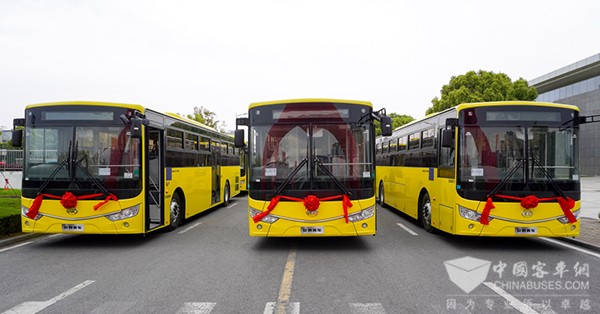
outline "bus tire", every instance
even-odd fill
[[[223,204],[225,206],[227,206],[229,204],[230,200],[230,186],[228,181],[226,181],[224,189]]]
[[[431,223],[432,219],[432,210],[431,201],[428,193],[425,191],[420,200],[419,205],[419,213],[418,211],[419,220],[426,231],[433,234],[435,230]]]
[[[183,203],[180,198],[179,193],[175,192],[172,196],[170,206],[170,222],[167,228],[170,231],[174,230],[181,224],[183,220],[182,218],[184,214],[184,207]]]
[[[384,186],[383,182],[380,182],[379,187],[379,203],[381,207],[385,207],[386,206],[385,202],[384,187]]]

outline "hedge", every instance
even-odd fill
[[[0,220],[0,236],[21,232],[21,219],[20,215],[10,215],[12,216],[1,217]]]

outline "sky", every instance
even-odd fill
[[[440,97],[440,89],[452,78],[474,69],[506,74],[514,80],[521,78],[530,80],[599,53],[600,0],[510,0],[498,1],[476,0],[405,1],[399,0],[226,0],[214,1],[192,0],[101,0],[0,0],[0,126],[10,130],[13,118],[23,117],[25,105],[46,102],[80,100],[140,104],[159,111],[191,115],[196,107],[208,108],[229,129],[234,129],[236,116],[243,114],[252,102],[300,98],[333,98],[371,101],[375,109],[422,118],[434,97]]]

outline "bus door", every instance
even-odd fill
[[[218,203],[220,200],[220,161],[221,153],[220,155],[221,146],[221,142],[211,141],[212,145],[211,150],[211,178],[212,204]]]
[[[146,166],[147,175],[145,192],[146,204],[146,218],[147,216],[146,227],[148,231],[164,225],[165,220],[164,211],[164,192],[163,194],[164,182],[163,166],[164,162],[163,135],[163,130],[148,127],[148,134],[145,145],[147,149]]]

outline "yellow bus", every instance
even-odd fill
[[[377,193],[379,203],[396,209],[418,220],[428,232],[439,230],[452,234],[475,236],[502,236],[519,237],[542,236],[554,237],[575,236],[579,235],[580,181],[578,169],[579,124],[586,122],[576,106],[537,102],[508,101],[462,104],[395,129],[390,137],[377,137]]]
[[[376,234],[375,173],[375,120],[381,120],[383,134],[391,134],[391,119],[385,115],[384,109],[374,112],[371,102],[328,99],[296,99],[255,103],[250,104],[248,118],[238,119],[237,124],[248,126],[248,179],[249,185],[248,198],[249,208],[248,212],[249,234],[253,236],[269,237],[308,236],[347,236],[372,235]],[[246,141],[244,129],[236,130],[236,146],[242,147]]]
[[[227,204],[231,197],[239,193],[240,160],[239,150],[234,147],[233,137],[191,120],[172,113],[162,113],[134,104],[76,101],[37,104],[26,106],[24,119],[15,119],[15,126],[24,126],[24,159],[22,189],[22,231],[30,233],[141,234],[164,228],[175,229],[187,218],[220,204]],[[23,130],[14,130],[13,145],[22,146]]]

